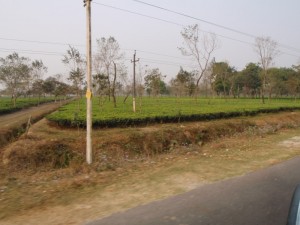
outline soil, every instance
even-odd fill
[[[30,123],[33,123],[43,118],[45,115],[50,113],[54,111],[60,107],[61,105],[66,103],[66,101],[60,101],[58,102],[46,103],[35,107],[31,107],[17,112],[3,115],[0,116],[0,147],[5,145],[6,144],[15,137],[19,136],[22,132],[22,128],[23,130],[25,128],[27,124],[29,119],[31,119]]]
[[[235,176],[240,176],[255,170],[269,166],[300,155],[300,112],[288,112],[284,113],[263,115],[251,117],[204,122],[153,125],[144,128],[102,129],[93,131],[93,140],[94,162],[92,166],[85,165],[85,131],[50,126],[45,118],[31,127],[27,136],[22,136],[16,141],[3,147],[0,152],[0,223],[5,225],[18,224],[80,224],[146,203],[188,191],[202,185]]]

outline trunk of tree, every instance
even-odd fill
[[[13,106],[15,109],[16,105],[16,97],[14,93],[12,97]]]
[[[107,73],[108,87],[108,93],[109,101],[110,103],[111,91],[111,86],[109,74],[109,66],[106,67]]]
[[[266,79],[266,69],[264,72],[263,78],[263,82],[261,92],[262,103],[265,104],[265,95],[264,97],[265,93]]]
[[[114,106],[116,108],[117,106],[116,101],[115,88],[116,82],[117,72],[116,63],[113,62],[114,66],[114,77],[112,87],[112,94]]]
[[[124,105],[126,101],[130,94],[130,92],[128,92],[125,97],[123,101]]]
[[[140,112],[142,112],[142,96],[139,96],[139,104]]]

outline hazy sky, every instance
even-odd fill
[[[142,4],[132,0],[92,0],[92,39],[94,45],[97,38],[113,36],[119,43],[124,52],[130,77],[132,73],[131,59],[135,48],[141,65],[148,65],[152,68],[160,68],[161,72],[167,76],[167,80],[176,75],[181,65],[187,70],[192,70],[193,63],[187,58],[181,55],[178,47],[182,46],[182,39],[180,33],[184,26],[191,25],[197,23],[202,30],[217,33],[221,46],[214,54],[216,61],[227,61],[239,70],[243,69],[248,62],[258,62],[258,58],[253,49],[254,38],[236,33],[207,23],[168,12]],[[48,68],[47,76],[60,73],[67,77],[68,70],[61,62],[62,56],[68,48],[68,44],[74,45],[85,55],[85,10],[82,0],[0,0],[0,57],[4,57],[15,51],[22,56],[26,56],[32,59],[42,59]],[[299,27],[300,15],[300,0],[294,0],[149,0],[142,1],[195,17],[206,21],[237,30],[256,36],[269,36],[279,43],[281,54],[276,58],[275,67],[289,67],[300,62],[300,31]],[[107,5],[161,19],[157,20],[101,5]]]

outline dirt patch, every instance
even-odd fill
[[[85,165],[85,131],[81,130],[63,129],[47,125],[47,121],[43,120],[34,125],[26,137],[22,137],[16,142],[2,149],[0,167],[0,224],[40,224],[42,220],[44,224],[81,224],[85,221],[108,215],[113,212],[123,210],[190,190],[200,185],[234,176],[241,175],[254,170],[271,165],[298,155],[300,151],[299,146],[290,146],[288,151],[282,151],[282,143],[294,137],[299,137],[300,112],[262,115],[257,117],[232,119],[207,122],[172,124],[164,124],[143,128],[109,129],[93,130],[93,152],[94,164],[90,166]],[[67,159],[68,163],[64,163],[68,153],[73,155]],[[60,162],[59,167],[56,162]]]
[[[280,146],[287,148],[293,148],[300,147],[300,136],[297,136],[293,137],[287,140],[285,140],[279,143]]]
[[[65,104],[71,100],[55,102],[50,103],[46,103],[39,106],[33,107],[26,109],[13,113],[2,115],[0,117],[0,148],[5,145],[15,138],[19,137],[22,133],[24,133],[29,118],[31,118],[31,123],[38,121],[44,117],[45,115],[50,113],[54,111],[64,104]]]

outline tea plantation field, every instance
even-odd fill
[[[117,98],[117,107],[113,108],[113,103],[107,100],[100,105],[97,98],[93,98],[93,127],[116,127],[142,125],[154,123],[163,123],[189,121],[207,120],[254,115],[261,113],[275,112],[291,110],[300,110],[300,101],[288,98],[284,99],[275,99],[267,100],[265,104],[262,104],[260,99],[224,99],[216,98],[212,99],[202,98],[186,98],[164,97],[155,98],[145,97],[137,100],[136,107],[136,113],[133,113],[132,106],[132,99],[128,99],[124,105],[123,98]],[[85,98],[80,101],[74,101],[60,108],[57,112],[53,113],[46,118],[51,121],[63,126],[77,126],[84,127],[86,120],[86,111]]]

